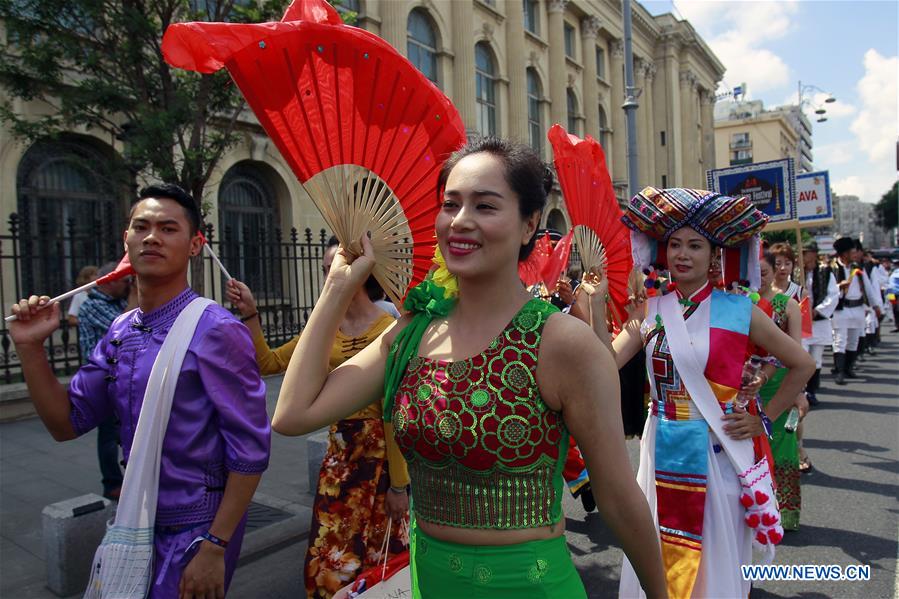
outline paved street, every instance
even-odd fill
[[[899,335],[887,333],[877,356],[862,363],[863,380],[838,388],[825,376],[820,405],[806,420],[806,445],[816,470],[803,477],[803,509],[801,530],[787,535],[779,550],[776,564],[870,564],[871,581],[863,583],[839,582],[765,582],[757,584],[751,597],[835,597],[884,598],[896,596],[897,527],[899,508]],[[40,510],[49,503],[99,490],[94,434],[66,444],[54,443],[37,419],[0,425],[0,598],[53,598],[45,586]],[[597,514],[584,515],[579,502],[565,499],[568,544],[591,597],[612,597],[617,593],[621,553]],[[298,542],[239,566],[230,598],[293,598],[300,595],[300,571],[306,543]],[[304,440],[274,436],[272,466],[263,479],[260,491],[267,495],[309,505]],[[281,379],[268,380],[270,412]],[[628,441],[632,460],[636,462],[638,441]]]

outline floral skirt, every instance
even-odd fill
[[[304,565],[306,597],[328,599],[341,588],[354,581],[359,574],[383,561],[382,549],[388,522],[385,506],[385,496],[389,486],[383,424],[380,419],[347,419],[332,425],[329,431],[329,445],[323,460],[314,502],[309,542]],[[388,545],[389,558],[408,548],[407,528],[402,522],[393,522]]]

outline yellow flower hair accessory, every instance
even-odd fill
[[[431,274],[432,281],[444,289],[446,298],[452,298],[457,297],[459,292],[457,278],[447,268],[445,260],[439,248],[439,245],[435,244],[435,249],[433,261],[437,268]]]

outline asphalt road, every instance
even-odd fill
[[[867,599],[899,597],[896,573],[899,513],[899,361],[899,335],[887,332],[877,355],[863,363],[860,372],[865,377],[842,388],[833,384],[828,375],[824,377],[820,406],[814,409],[805,421],[805,444],[815,469],[802,477],[803,510],[800,531],[788,533],[778,551],[776,564],[870,565],[871,579],[866,582],[830,581],[765,581],[755,584],[750,598],[798,597],[813,599],[826,597]],[[567,497],[564,505],[569,546],[590,597],[616,597],[622,552],[596,512],[585,514],[579,502]],[[301,596],[301,568],[306,545],[299,542],[239,567],[229,598],[293,598]],[[637,460],[638,442],[627,442],[633,463]]]

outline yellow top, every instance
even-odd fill
[[[349,337],[338,330],[329,358],[329,370],[332,370],[352,357],[372,342],[394,321],[393,317],[385,312],[381,317],[376,320],[368,330],[358,337]],[[290,359],[298,343],[300,336],[298,335],[277,348],[270,348],[261,332],[255,332],[253,338],[257,361],[262,375],[282,374],[286,369]],[[404,488],[410,481],[407,465],[394,439],[393,428],[390,423],[384,423],[386,452],[391,486]],[[380,399],[348,417],[348,419],[363,419],[367,418],[382,419],[382,400]]]

